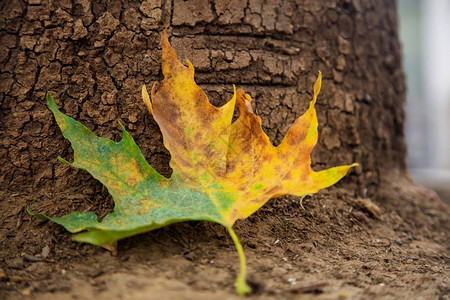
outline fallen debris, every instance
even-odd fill
[[[382,214],[380,208],[375,204],[368,198],[359,198],[355,200],[355,203],[362,209],[368,212],[374,217],[379,220],[383,219],[382,218]]]
[[[329,284],[325,282],[322,283],[320,283],[302,286],[297,287],[290,290],[292,294],[293,293],[297,294],[306,293],[321,293],[323,292],[323,288]]]

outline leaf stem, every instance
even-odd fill
[[[234,243],[237,250],[240,262],[240,272],[237,278],[235,283],[236,291],[241,295],[245,295],[250,293],[251,292],[251,288],[247,285],[246,280],[246,273],[247,269],[246,260],[242,245],[241,244],[236,234],[232,228],[231,226],[227,226],[227,229]]]

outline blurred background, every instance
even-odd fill
[[[400,38],[403,45],[403,60],[408,86],[406,111],[407,115],[406,130],[406,139],[408,146],[408,164],[410,172],[416,182],[435,190],[444,202],[450,205],[450,0],[398,0]]]

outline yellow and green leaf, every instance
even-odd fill
[[[165,226],[172,223],[190,220],[201,220],[219,223],[227,228],[237,248],[241,263],[241,271],[236,282],[237,291],[241,294],[251,292],[245,281],[246,265],[243,250],[232,227],[237,219],[245,219],[261,207],[271,198],[289,194],[299,196],[314,193],[339,181],[354,164],[316,172],[312,170],[310,154],[318,139],[316,112],[314,106],[321,87],[321,73],[314,86],[314,96],[306,113],[296,120],[279,146],[273,146],[261,127],[261,119],[252,112],[250,104],[251,98],[241,90],[235,90],[232,99],[222,107],[215,107],[209,102],[205,93],[194,81],[194,68],[188,60],[188,68],[180,63],[164,32],[162,47],[162,67],[164,79],[157,87],[153,85],[150,97],[144,85],[142,92],[144,103],[162,131],[165,147],[170,151],[173,173],[170,178],[163,177],[148,164],[133,139],[122,126],[123,138],[119,143],[97,136],[83,125],[59,111],[51,94],[47,93],[47,102],[63,134],[71,143],[74,153],[74,162],[70,165],[86,170],[105,185],[115,201],[115,210],[98,223],[96,214],[76,212],[65,216],[52,218],[30,212],[40,218],[49,219],[63,226],[74,234],[73,240],[90,243],[114,250],[117,240]],[[231,121],[236,104],[240,112],[239,119]]]

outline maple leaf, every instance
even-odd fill
[[[75,212],[65,216],[51,218],[41,214],[29,212],[42,219],[49,219],[63,226],[74,235],[73,240],[95,244],[116,252],[117,240],[178,222],[196,220],[216,222],[226,227],[237,249],[240,260],[240,272],[236,281],[236,288],[239,294],[249,293],[250,289],[245,282],[246,264],[243,249],[232,227],[236,220],[246,218],[272,198],[288,194],[299,196],[314,193],[339,181],[354,164],[316,172],[311,169],[310,154],[318,139],[316,111],[314,107],[321,85],[321,73],[314,86],[314,96],[305,114],[296,120],[279,146],[273,146],[261,127],[261,119],[251,111],[250,96],[238,89],[230,101],[221,107],[211,105],[204,91],[197,86],[194,80],[194,68],[188,60],[188,67],[180,64],[164,30],[162,46],[162,68],[164,79],[156,89],[156,82],[151,90],[151,100],[144,85],[142,92],[144,102],[162,131],[165,147],[170,151],[171,157],[170,165],[173,171],[171,178],[166,178],[154,170],[146,161],[135,142],[122,125],[123,137],[120,143],[98,137],[83,125],[59,111],[51,94],[47,93],[47,102],[65,138],[69,139],[74,150],[74,162],[70,163],[60,158],[64,162],[87,171],[106,186],[115,203],[114,211],[98,223],[96,214]],[[232,118],[235,105],[239,107],[240,117],[232,124]]]

